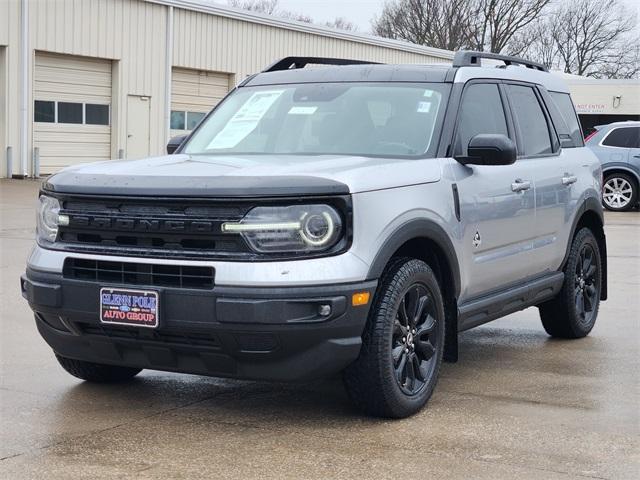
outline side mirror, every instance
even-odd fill
[[[517,157],[516,146],[513,141],[503,134],[478,134],[469,141],[467,156],[456,158],[460,163],[467,165],[510,165],[514,163]]]
[[[169,141],[166,148],[168,154],[173,154],[180,146],[188,136],[189,135],[182,135],[171,138]]]

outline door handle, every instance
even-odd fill
[[[529,181],[524,181],[520,179],[516,179],[511,185],[511,190],[514,192],[520,192],[528,190],[531,188],[531,182]]]
[[[640,154],[638,155],[634,155],[634,158],[639,158],[640,160]]]
[[[565,173],[565,176],[562,177],[562,183],[563,185],[568,186],[572,184],[577,182],[577,176],[571,175]]]

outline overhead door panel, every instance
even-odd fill
[[[33,132],[34,148],[39,148],[40,172],[46,174],[54,173],[64,166],[87,162],[107,160],[111,157],[111,124],[112,66],[109,60],[37,52],[35,57],[34,74],[34,123]]]
[[[208,112],[229,92],[231,78],[229,74],[177,68],[173,68],[172,73],[171,116],[171,136],[185,134],[192,130],[203,117]]]

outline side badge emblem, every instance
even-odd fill
[[[480,246],[481,242],[481,237],[478,231],[477,230],[473,238],[473,244],[474,248],[478,248]]]

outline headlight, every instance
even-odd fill
[[[57,199],[43,195],[40,195],[37,214],[37,238],[50,242],[54,242],[56,239],[59,225],[64,225],[68,223],[68,217],[59,214],[60,210],[60,204]]]
[[[238,223],[227,222],[222,225],[222,231],[226,233],[240,233],[254,250],[261,253],[278,252],[310,252],[327,250],[336,245],[342,235],[342,224],[341,217],[335,209],[327,205],[302,205],[283,207],[257,207],[253,209]]]

